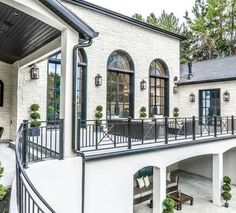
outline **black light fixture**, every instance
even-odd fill
[[[96,87],[101,86],[102,86],[102,76],[100,74],[96,74],[98,75],[95,77],[95,86],[98,86]]]
[[[39,79],[39,69],[35,63],[30,69],[31,79],[34,80]]]
[[[230,93],[227,91],[225,91],[223,95],[224,102],[225,101],[227,102],[230,101]]]
[[[191,102],[195,102],[195,96],[192,92],[189,96],[189,101]]]
[[[145,80],[143,79],[140,83],[140,88],[142,91],[147,89],[147,84]]]
[[[177,87],[179,86],[175,85],[173,87],[173,92],[174,94],[178,93],[179,88]]]

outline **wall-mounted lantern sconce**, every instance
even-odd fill
[[[227,102],[230,101],[230,93],[227,91],[225,91],[223,95],[224,102],[225,101]]]
[[[195,96],[192,92],[189,96],[189,101],[193,103],[194,101],[195,103]]]
[[[96,74],[98,75],[95,77],[95,86],[98,86],[96,87],[101,86],[102,86],[102,76],[100,74]]]
[[[34,80],[39,79],[39,69],[35,63],[30,69],[31,79]]]
[[[174,94],[178,93],[179,89],[177,85],[174,85],[173,88],[173,92]]]
[[[142,80],[140,83],[140,88],[142,91],[147,89],[147,84],[145,80]]]

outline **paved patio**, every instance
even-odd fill
[[[196,175],[192,175],[187,173],[179,172],[180,178],[180,189],[185,193],[191,195],[194,199],[193,206],[191,206],[187,203],[182,205],[182,211],[176,211],[174,212],[189,213],[197,213],[201,212],[206,213],[235,213],[236,211],[236,186],[232,186],[232,192],[233,196],[231,201],[230,202],[230,206],[228,209],[223,207],[220,207],[216,206],[210,202],[212,198],[211,192],[212,186],[212,182],[210,179],[202,177]],[[153,213],[151,209],[147,206],[147,202],[142,204],[136,205],[134,208],[134,213]]]

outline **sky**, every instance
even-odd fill
[[[156,16],[160,15],[163,10],[167,11],[168,13],[172,12],[182,21],[184,21],[183,17],[187,9],[190,13],[194,4],[195,0],[87,0],[87,1],[101,6],[112,10],[123,14],[128,16],[132,16],[134,13],[138,13],[142,14],[145,18],[152,12],[154,12]]]

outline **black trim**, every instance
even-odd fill
[[[0,80],[0,107],[3,107],[4,99],[4,84],[2,80]]]
[[[177,84],[178,86],[187,85],[198,84],[211,83],[218,82],[227,81],[231,81],[236,80],[236,77],[233,77],[229,78],[224,78],[205,80],[194,81],[182,82],[178,82]]]
[[[236,138],[235,134],[231,136],[222,137],[214,138],[207,138],[202,140],[194,141],[194,140],[190,142],[181,142],[173,144],[163,145],[158,145],[154,147],[148,147],[130,150],[113,152],[114,153],[104,153],[95,155],[85,156],[85,161],[103,160],[107,159],[120,157],[133,155],[136,154],[141,154],[148,153],[152,152],[165,150],[169,149],[186,147],[190,146],[194,146],[203,144],[215,142],[219,142],[223,140],[233,139]]]
[[[88,25],[75,14],[59,2],[60,1],[54,0],[39,0],[40,2],[53,12],[59,17],[66,23],[69,25],[80,34],[82,35],[84,39],[90,39],[94,38],[98,36],[98,32],[96,32]]]
[[[91,3],[83,0],[63,0],[69,3],[85,7],[92,10],[109,16],[117,19],[146,29],[163,34],[168,36],[173,37],[180,40],[184,40],[188,39],[186,37],[169,31],[153,26],[148,24],[144,22],[139,21],[135,19],[124,15],[113,11],[102,7]]]

